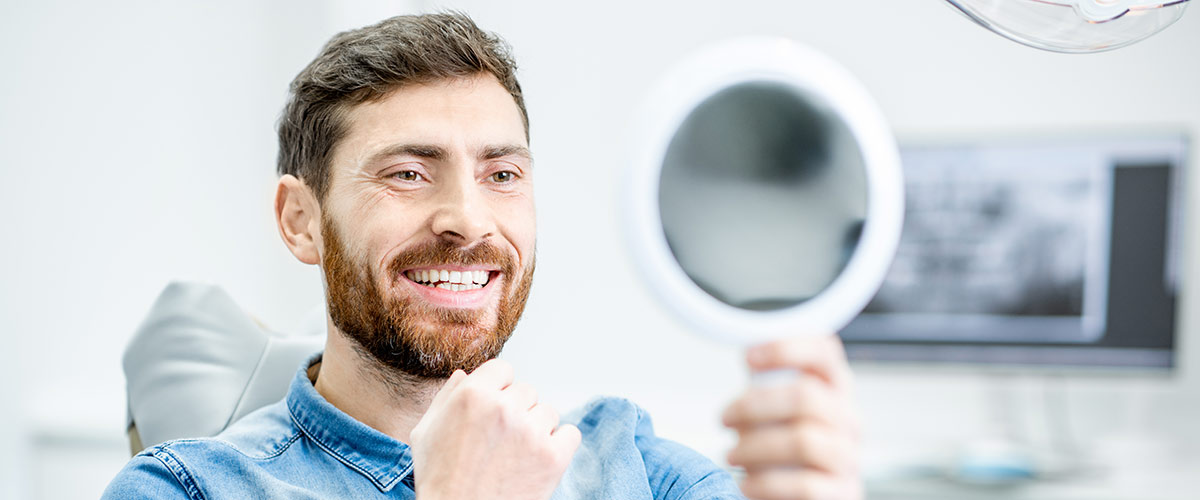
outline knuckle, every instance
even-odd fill
[[[759,499],[809,499],[814,497],[810,496],[804,484],[795,477],[796,473],[792,471],[773,470],[756,473],[748,474],[743,484],[743,492],[749,497]]]
[[[796,498],[807,500],[828,500],[828,497],[821,496],[821,491],[817,484],[811,478],[798,478],[789,485],[791,490],[795,491]]]
[[[808,377],[797,381],[793,384],[789,393],[789,403],[793,411],[799,411],[808,406],[813,398],[813,391],[814,393],[813,383]]]
[[[474,402],[482,400],[484,395],[482,388],[474,384],[464,384],[457,392],[458,398],[466,402]]]
[[[557,425],[560,420],[560,416],[556,409],[550,406],[546,405],[539,405],[539,407],[543,408],[547,421],[551,423],[552,427]]]
[[[745,496],[752,498],[761,498],[762,487],[756,475],[750,473],[741,481],[740,488]]]
[[[574,425],[566,425],[566,431],[570,437],[569,441],[572,452],[577,448],[582,445],[582,432]]]
[[[531,453],[534,459],[540,463],[553,464],[557,464],[560,459],[559,455],[547,440],[538,439],[540,440],[535,441],[535,445],[531,447]]]
[[[494,391],[490,391],[485,388],[472,384],[468,384],[460,388],[457,395],[460,405],[466,410],[472,411],[485,410],[489,409],[495,405]]]
[[[806,456],[807,452],[814,442],[813,433],[810,426],[802,425],[798,425],[791,428],[788,438],[788,442],[791,446],[792,455],[800,457]]]
[[[532,385],[525,383],[514,383],[516,392],[521,395],[528,400],[531,400],[535,402],[538,400],[538,395],[536,389]]]
[[[724,411],[723,416],[723,420],[726,422],[735,422],[740,420],[743,418],[746,411],[747,401],[748,395],[743,395],[729,404]]]
[[[830,392],[830,386],[825,380],[814,377],[809,377],[801,380],[801,383],[805,396],[811,399],[827,399]]]
[[[742,449],[744,445],[740,443],[726,453],[726,459],[730,464],[735,466],[742,465],[743,459],[743,453]]]
[[[520,428],[521,418],[513,408],[507,406],[498,409],[494,414],[497,423],[503,428]]]
[[[797,345],[793,342],[783,341],[785,342],[773,345],[771,349],[767,350],[764,359],[774,366],[793,365],[792,361],[795,356],[794,351],[798,349]]]

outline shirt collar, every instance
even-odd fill
[[[387,492],[412,472],[413,467],[411,450],[408,445],[362,423],[335,407],[316,391],[307,374],[307,369],[321,360],[320,352],[300,367],[293,379],[286,398],[289,411],[293,420],[300,430],[328,453],[369,479],[383,492]]]

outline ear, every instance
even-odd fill
[[[303,181],[292,175],[284,175],[279,179],[275,199],[275,215],[280,234],[285,243],[296,258],[306,264],[315,265],[320,263],[320,208],[315,196],[311,190]]]

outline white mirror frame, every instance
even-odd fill
[[[828,334],[841,329],[860,313],[878,289],[890,265],[900,237],[904,207],[904,189],[897,146],[883,114],[863,86],[848,71],[823,54],[787,39],[755,37],[728,41],[699,52],[675,65],[653,90],[637,116],[625,203],[627,240],[644,282],[674,313],[708,338],[740,345],[752,345],[787,337]],[[840,117],[859,144],[866,170],[867,210],[862,236],[846,267],[822,293],[797,305],[773,311],[749,311],[722,302],[698,287],[679,265],[669,247],[663,229],[659,205],[659,187],[662,163],[669,145],[681,123],[703,101],[723,89],[744,82],[774,82],[826,102],[830,112]]]

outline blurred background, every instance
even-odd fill
[[[989,143],[1013,137],[1100,137],[1099,142],[1156,133],[1184,139],[1200,131],[1200,12],[1191,12],[1158,36],[1114,52],[1073,57],[1034,50],[986,32],[940,2],[690,1],[577,3],[544,1],[301,1],[111,2],[2,0],[0,13],[0,205],[5,229],[0,251],[0,345],[6,354],[0,394],[0,498],[95,498],[128,458],[121,351],[158,293],[172,279],[220,284],[250,313],[275,330],[299,330],[322,298],[318,271],[295,261],[279,240],[271,214],[276,144],[274,128],[290,80],[334,33],[396,14],[458,8],[509,40],[517,57],[532,124],[532,147],[538,162],[539,270],[524,320],[503,355],[546,399],[565,411],[601,394],[627,397],[651,411],[658,432],[721,460],[732,439],[719,425],[720,410],[748,384],[740,350],[701,340],[663,310],[636,274],[625,245],[619,204],[631,128],[645,91],[673,60],[709,43],[738,35],[783,35],[811,45],[846,65],[878,100],[902,145]],[[945,363],[922,356],[902,362],[856,360],[859,404],[865,419],[866,471],[871,498],[1187,498],[1200,484],[1184,472],[1200,468],[1200,324],[1197,315],[1194,202],[1195,176],[1179,183],[1178,304],[1169,311],[1165,362],[1081,369],[1057,365],[1053,357],[1036,364]],[[994,471],[1015,455],[992,445],[995,436],[1052,450],[1032,481],[1007,481],[970,473],[979,462]],[[1178,148],[1194,166],[1198,152]]]

